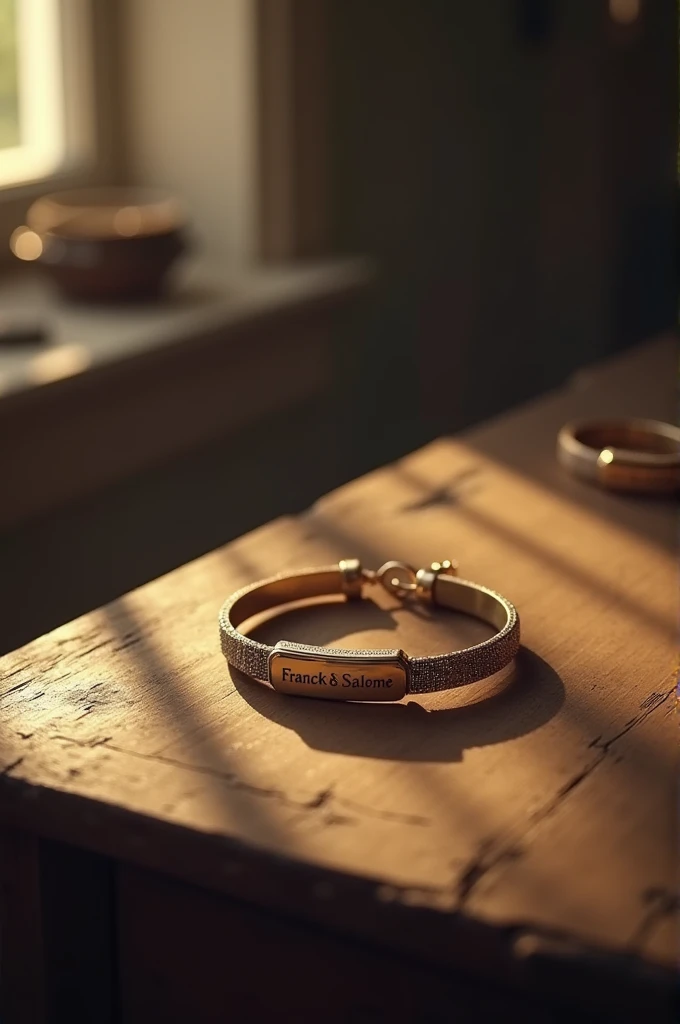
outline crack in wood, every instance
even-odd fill
[[[480,845],[477,852],[461,870],[455,883],[456,904],[459,909],[463,907],[475,889],[485,876],[493,869],[504,863],[509,863],[518,859],[523,855],[523,850],[514,844],[499,844],[495,850],[495,839],[486,839]]]
[[[464,489],[470,480],[478,476],[481,472],[480,467],[472,466],[463,469],[447,482],[412,502],[401,507],[399,511],[408,512],[420,511],[439,506],[453,507],[459,503],[464,493]]]
[[[340,796],[334,791],[333,786],[320,791],[305,804],[307,809],[318,809],[332,803],[353,811],[360,815],[386,821],[415,826],[427,826],[431,824],[431,820],[423,816],[404,812],[373,808],[347,797]],[[344,822],[349,823],[355,820],[347,816],[343,816],[331,811],[335,819],[332,823],[338,823],[338,818],[343,818]]]
[[[97,630],[84,634],[70,635],[66,637],[56,639],[54,644],[58,647],[63,647],[69,644],[81,643],[85,643],[89,642],[99,635],[99,631]]]
[[[614,744],[664,704],[675,691],[675,687],[666,692],[656,695],[657,699],[641,714],[628,721],[619,732],[603,743],[600,735],[588,745],[598,750],[598,754],[594,759],[566,782],[558,791],[556,797],[537,810],[528,820],[533,831],[554,813],[561,805],[565,798],[575,791],[611,753]],[[523,852],[512,839],[508,838],[488,839],[481,844],[477,852],[460,872],[456,884],[458,906],[463,906],[483,878],[496,868],[519,858]],[[531,833],[527,832],[522,837],[525,841]]]
[[[331,787],[320,791],[305,804],[306,808],[311,809],[321,808],[333,798],[333,791]]]
[[[82,658],[114,642],[115,637],[109,637],[83,651],[77,651],[77,658]]]
[[[602,751],[599,755],[588,764],[579,772],[572,776],[558,791],[556,799],[548,808],[543,809],[543,812],[537,812],[537,817],[533,820],[542,820],[554,811],[559,803],[563,799],[589,777],[592,772],[602,763],[606,755],[606,751]]]
[[[403,824],[422,826],[430,824],[427,818],[402,812],[372,808],[336,794],[332,786],[323,789],[306,800],[295,800],[279,788],[259,786],[245,781],[234,772],[221,771],[207,766],[193,765],[179,759],[157,754],[148,754],[123,748],[111,743],[112,737],[104,737],[91,740],[81,740],[61,734],[52,734],[49,738],[89,749],[106,744],[107,750],[127,756],[169,765],[220,779],[232,788],[269,799],[274,799],[291,809],[307,811],[327,810],[324,820],[330,824],[351,824],[355,819],[337,812],[329,805],[335,803],[366,817]]]
[[[95,708],[100,707],[106,707],[106,701],[92,700],[90,703],[85,705],[84,708],[83,713],[78,716],[74,719],[75,722],[79,721],[88,716]]]
[[[5,679],[11,678],[17,674],[21,673],[29,668],[29,664],[24,664],[13,670],[9,672],[5,675]]]
[[[0,699],[2,699],[25,688],[30,684],[32,680],[27,680],[27,681],[17,684],[5,691],[0,695]]]
[[[142,636],[134,634],[128,637],[124,637],[121,643],[112,650],[114,654],[127,649],[137,644],[142,640]]]
[[[323,821],[324,826],[345,825],[353,825],[357,820],[346,815],[340,815],[334,812],[330,812],[324,816]]]
[[[644,703],[646,706],[642,714],[636,716],[629,720],[620,731],[608,740],[603,743],[598,743],[596,747],[605,753],[609,752],[611,746],[643,721],[658,708],[664,704],[675,692],[675,686],[664,692],[651,694]],[[655,698],[653,702],[649,703],[652,697]]]
[[[93,749],[93,748],[107,744],[112,737],[111,736],[96,738],[89,740],[81,740],[61,734],[52,734],[49,739],[65,742],[84,748]]]
[[[432,820],[424,816],[406,812],[385,810],[371,808],[350,798],[335,795],[336,802],[349,809],[354,810],[358,813],[382,819],[388,821],[392,821],[404,824],[422,827],[431,826]]]
[[[664,693],[653,692],[641,702],[639,706],[640,710],[655,706],[658,701],[664,697]]]
[[[15,685],[9,689],[0,693],[0,700],[24,689],[32,684],[35,680],[32,678]],[[69,677],[69,673],[48,679],[50,685],[53,685]],[[44,691],[42,691],[28,698],[28,700],[32,700],[37,699],[45,695]]]
[[[663,887],[651,887],[642,894],[642,902],[646,907],[643,917],[630,939],[630,945],[634,948],[641,947],[649,938],[654,928],[666,918],[677,915],[680,910],[680,896],[675,892]]]
[[[559,790],[555,798],[549,803],[535,812],[531,819],[533,824],[537,824],[551,815],[557,808],[562,800],[584,782],[604,761],[610,753],[615,744],[664,704],[675,691],[675,687],[663,693],[656,694],[656,700],[646,708],[644,712],[628,720],[620,731],[613,736],[603,742],[601,734],[589,743],[588,747],[598,751],[598,755],[589,763],[567,781]]]
[[[168,765],[188,771],[210,776],[218,779],[224,782],[232,788],[263,797],[278,800],[285,805],[295,809],[308,809],[308,801],[296,801],[287,796],[284,791],[276,788],[259,786],[244,781],[235,772],[223,771],[202,765],[192,765],[178,759],[156,754],[146,754],[120,747],[114,744],[108,743],[107,749],[123,755]],[[325,801],[321,801],[318,805],[322,807]]]

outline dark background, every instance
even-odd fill
[[[370,313],[356,328],[362,339],[357,374],[363,386],[390,394],[403,413],[385,420],[383,401],[376,422],[393,431],[393,448],[381,430],[373,431],[378,462],[437,433],[475,423],[564,381],[575,369],[662,330],[675,322],[674,199],[676,186],[677,44],[674,2],[644,3],[634,25],[615,25],[605,3],[589,0],[468,3],[440,0],[337,0],[332,4],[334,205],[336,239],[341,251],[376,253],[383,277]]]

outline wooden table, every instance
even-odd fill
[[[674,416],[675,356],[672,339],[662,339],[582,375],[564,389],[458,438],[445,438],[330,495],[301,517],[279,520],[23,647],[0,661],[3,1021],[337,1021],[661,1021],[669,1018],[676,941],[674,684],[676,620],[675,516],[671,503],[608,494],[564,475],[554,460],[555,431],[569,416],[607,413]],[[216,617],[222,599],[236,587],[282,568],[320,564],[355,554],[372,567],[393,556],[418,566],[443,555],[459,558],[462,575],[499,589],[519,606],[524,640],[514,681],[499,691],[490,684],[391,705],[332,704],[278,695],[228,669],[219,652]],[[260,636],[355,646],[402,646],[413,655],[468,644],[481,628],[449,614],[417,614],[387,599],[363,607],[336,602],[259,624]]]

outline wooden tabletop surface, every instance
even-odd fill
[[[278,520],[0,659],[0,822],[95,849],[425,958],[539,988],[557,976],[576,1000],[599,963],[623,1007],[663,977],[676,952],[674,676],[676,671],[675,516],[672,502],[611,495],[565,475],[553,459],[556,430],[568,417],[614,413],[675,418],[675,346],[666,337],[581,374],[568,387],[459,437],[446,438],[332,493],[302,516]],[[229,670],[220,653],[216,619],[221,602],[234,588],[274,572],[357,555],[373,569],[389,557],[421,566],[440,556],[459,559],[461,575],[498,589],[520,609],[523,642],[514,679],[502,688],[489,683],[392,705],[317,702],[280,695]],[[415,613],[392,599],[357,604],[335,602],[291,611],[256,626],[260,637],[359,647],[401,647],[411,654],[435,653],[474,642],[486,628],[450,613]]]

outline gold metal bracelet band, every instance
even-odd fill
[[[456,567],[450,562],[436,562],[418,571],[401,562],[389,561],[376,572],[364,569],[357,559],[347,559],[333,566],[282,574],[245,587],[231,596],[222,607],[219,618],[222,649],[227,661],[234,667],[284,693],[326,699],[362,701],[396,701],[410,693],[422,693],[458,687],[484,679],[509,665],[519,648],[519,618],[514,605],[499,594],[483,586],[455,577]],[[345,650],[280,641],[272,647],[252,639],[237,627],[262,612],[306,598],[344,593],[348,600],[364,598],[364,589],[379,585],[400,600],[425,601],[477,617],[496,628],[496,635],[477,645],[443,655],[410,657],[401,650]]]
[[[680,490],[680,430],[673,425],[659,421],[643,419],[613,419],[598,421],[582,421],[567,424],[559,431],[557,449],[558,459],[571,473],[612,490],[647,493],[668,494]]]

